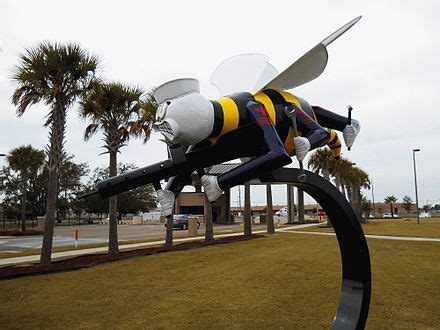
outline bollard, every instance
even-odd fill
[[[75,229],[75,246],[77,249],[78,245],[78,229]]]

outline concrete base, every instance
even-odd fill
[[[143,224],[143,220],[142,216],[133,216],[132,220],[132,224]]]
[[[191,236],[196,236],[198,233],[198,217],[189,217],[188,224],[188,235]]]
[[[44,231],[45,217],[45,216],[41,217],[37,217],[37,230],[42,231]]]

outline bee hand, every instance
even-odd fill
[[[295,149],[295,153],[298,160],[299,161],[303,161],[308,152],[311,148],[311,145],[308,139],[303,137],[295,137],[294,139]]]
[[[164,216],[168,216],[172,214],[173,210],[174,202],[175,198],[173,192],[172,192],[168,190],[161,190],[163,189],[155,191],[157,192],[157,197],[161,206],[162,210]]]
[[[344,129],[343,131],[343,135],[345,143],[348,148],[351,148],[357,136],[360,131],[360,124],[357,120],[353,119],[351,121],[351,125],[347,125]]]
[[[217,200],[221,195],[222,191],[219,186],[218,183],[216,176],[208,175],[203,175],[201,178],[201,182],[203,186],[209,202],[213,202]]]

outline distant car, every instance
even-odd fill
[[[383,216],[383,218],[392,218],[393,217],[391,213],[384,213]]]
[[[430,212],[421,212],[419,215],[419,217],[424,218],[431,218],[432,216]]]
[[[185,214],[179,214],[173,216],[173,228],[178,228],[182,230],[184,230],[188,229],[188,226],[189,216]],[[198,228],[200,228],[200,223],[198,220],[197,223]],[[165,224],[165,228],[167,226],[166,222]]]
[[[276,214],[276,216],[287,216],[288,212],[287,207],[284,207],[282,208],[274,214]]]

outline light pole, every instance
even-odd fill
[[[3,230],[5,230],[5,217],[2,211],[3,225]],[[2,157],[7,156],[5,154],[1,153],[0,152],[0,157]],[[0,50],[1,52],[1,48],[0,46]]]
[[[418,225],[420,222],[419,215],[418,198],[417,181],[416,168],[416,164],[415,153],[420,151],[420,149],[413,149],[413,161],[414,179],[415,189],[416,203],[417,221]]]
[[[372,199],[373,215],[373,219],[375,215],[375,208],[374,195],[374,191],[373,180],[369,180],[371,181],[371,187]]]

